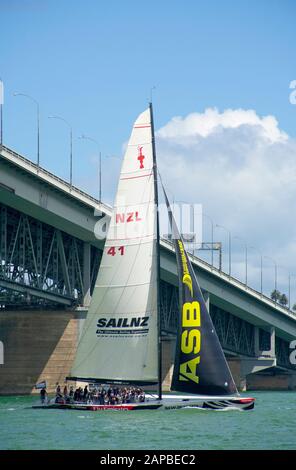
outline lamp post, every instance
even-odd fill
[[[263,256],[261,252],[256,248],[254,246],[250,246],[249,248],[254,250],[257,251],[260,256],[260,291],[262,297],[263,291]]]
[[[218,224],[214,225],[219,228],[221,228],[225,230],[228,234],[228,239],[229,257],[229,277],[231,277],[231,233],[229,229],[228,229],[224,226]]]
[[[276,300],[277,286],[277,264],[274,259],[268,256],[264,256],[264,258],[271,260],[274,264],[275,274],[274,284],[275,294],[275,305],[277,300],[277,298]]]
[[[291,303],[291,278],[296,276],[295,275],[295,274],[289,272],[289,271],[286,267],[282,266],[279,266],[279,268],[286,270],[288,273],[288,307],[290,311]]]
[[[291,308],[291,300],[290,302],[291,296],[291,279],[292,277],[296,277],[296,274],[291,273],[293,274],[291,274],[289,271],[289,279],[288,277],[289,281],[289,305],[288,303],[289,307],[289,311]]]
[[[73,154],[72,150],[73,146],[73,138],[72,127],[69,123],[68,121],[67,121],[63,118],[59,116],[53,115],[48,116],[49,119],[57,119],[63,121],[69,127],[70,135],[70,187],[72,187],[72,178],[73,160]]]
[[[214,223],[211,217],[210,218],[207,214],[203,213],[203,216],[207,218],[210,221],[211,225],[211,244],[212,248],[211,253],[211,264],[213,268],[214,257],[213,259],[214,249],[213,251],[214,245],[214,241],[213,243],[214,237]]]
[[[100,146],[98,142],[94,139],[90,137],[83,134],[80,137],[79,135],[79,139],[83,139],[88,140],[95,143],[98,146],[99,150],[99,201],[101,201],[102,187],[101,169],[101,155]]]
[[[245,247],[245,284],[247,288],[248,276],[248,247],[246,241],[242,238],[238,236],[233,237],[235,238],[242,241]]]
[[[36,106],[37,120],[37,167],[39,170],[40,160],[40,119],[39,108],[39,104],[37,100],[31,96],[27,94],[18,92],[13,93],[13,96],[22,96],[27,98],[34,102]]]

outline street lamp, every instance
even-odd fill
[[[289,273],[289,311],[291,308],[290,296],[291,292],[291,279],[292,277],[296,277],[296,275],[294,274]]]
[[[18,92],[13,93],[13,96],[22,96],[27,98],[34,102],[36,106],[37,116],[37,166],[39,170],[40,158],[40,122],[39,105],[38,101],[31,96],[27,94]]]
[[[238,236],[233,237],[235,238],[242,241],[245,246],[245,284],[247,288],[248,276],[248,249],[246,241],[242,238]]]
[[[228,239],[229,257],[229,277],[231,277],[231,233],[229,229],[228,229],[224,226],[218,224],[214,225],[219,228],[221,228],[225,230],[228,234]]]
[[[289,272],[289,271],[286,267],[282,266],[279,266],[279,268],[283,269],[288,272],[288,307],[290,311],[291,303],[291,278],[296,276],[295,275],[295,274]]]
[[[99,201],[101,201],[102,186],[101,171],[101,155],[100,146],[98,142],[94,139],[90,137],[83,134],[77,138],[82,139],[88,140],[93,142],[98,146],[99,150]]]
[[[266,256],[263,257],[270,260],[274,263],[275,273],[275,304],[277,299],[276,300],[277,284],[277,264],[273,258]]]
[[[262,297],[263,291],[263,256],[261,252],[255,247],[254,246],[250,246],[249,248],[254,250],[257,251],[260,256],[260,291]]]
[[[48,116],[49,119],[57,119],[63,121],[69,127],[70,133],[70,187],[72,187],[72,176],[73,158],[72,150],[73,144],[72,127],[69,123],[68,121],[67,121],[63,118],[59,116],[53,115]]]

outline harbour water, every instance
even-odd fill
[[[254,411],[207,411],[190,409],[163,411],[142,411],[132,412],[116,411],[90,412],[55,410],[34,410],[29,407],[39,399],[35,397],[0,397],[0,450],[58,449],[129,450],[143,449],[160,450],[164,449],[177,450],[246,449],[277,449],[281,450],[296,449],[296,435],[295,431],[296,413],[296,392],[257,392],[248,395],[256,396],[256,405]]]

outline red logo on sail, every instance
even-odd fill
[[[143,147],[138,147],[138,156],[137,160],[138,159],[140,163],[140,169],[143,169],[144,167],[143,161],[145,158],[145,157],[142,153],[142,151]]]
[[[138,211],[134,211],[136,212],[118,213],[116,213],[116,224],[121,223],[137,222],[142,220],[143,219],[139,217],[139,215]]]

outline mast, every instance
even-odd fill
[[[154,125],[153,114],[152,101],[149,104],[151,123],[152,142],[153,164],[154,186],[154,200],[156,208],[156,260],[157,294],[157,320],[158,342],[158,398],[162,400],[162,354],[161,331],[160,304],[160,233],[159,222],[158,199],[158,185],[157,170],[156,153],[155,144]]]

